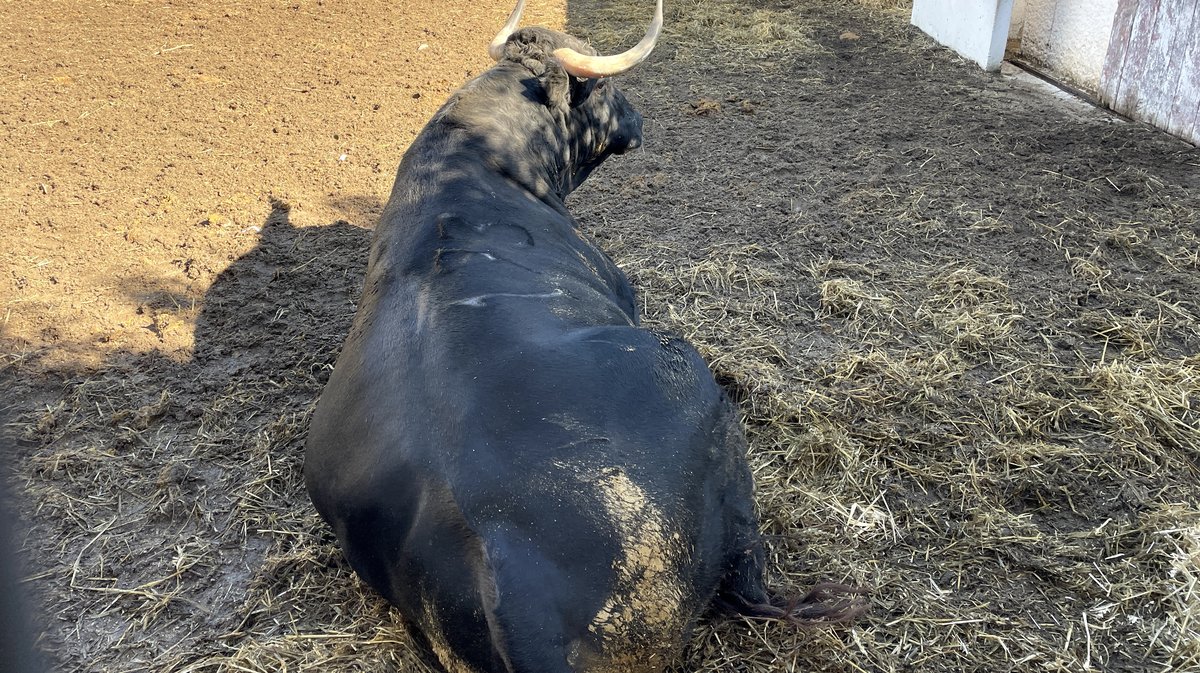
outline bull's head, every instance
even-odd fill
[[[656,11],[650,27],[641,41],[632,48],[620,54],[609,56],[585,55],[570,47],[560,48],[554,51],[554,56],[569,74],[582,78],[599,78],[617,75],[625,72],[641,62],[651,53],[658,39],[663,23],[663,7],[662,0],[657,0]],[[504,56],[504,47],[508,39],[516,29],[523,11],[525,0],[518,0],[517,5],[505,25],[493,40],[489,47],[489,52],[493,59],[498,61]]]
[[[570,184],[564,185],[568,192],[576,187],[610,154],[620,154],[639,147],[642,142],[642,117],[607,78],[624,73],[647,58],[657,42],[663,24],[663,3],[658,0],[653,20],[643,39],[631,49],[616,55],[602,56],[583,41],[561,32],[537,28],[517,29],[526,0],[518,0],[516,7],[489,47],[489,53],[495,61],[515,60],[539,71],[550,105],[564,111],[572,157],[571,175],[565,176]],[[548,54],[550,63],[529,63],[533,54]]]

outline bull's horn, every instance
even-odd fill
[[[523,11],[525,0],[518,0],[517,4],[510,16],[507,22],[492,41],[489,47],[489,53],[493,60],[500,61],[504,53],[504,47],[508,39],[516,29],[520,20]]]
[[[560,48],[553,52],[560,65],[570,74],[577,77],[594,78],[618,75],[628,70],[642,61],[651,53],[658,39],[663,24],[663,0],[657,0],[655,15],[647,32],[639,43],[624,53],[610,56],[587,56],[569,48]]]

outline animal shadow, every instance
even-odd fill
[[[348,329],[359,294],[370,241],[370,232],[342,221],[323,227],[297,228],[290,223],[288,204],[273,200],[271,212],[263,224],[258,245],[220,273],[209,290],[196,321],[193,365],[212,377],[236,376],[241,384],[311,378],[323,383]]]

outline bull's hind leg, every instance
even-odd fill
[[[723,490],[728,495],[724,502],[724,572],[714,604],[720,611],[751,616],[780,616],[775,614],[754,614],[758,607],[770,605],[770,596],[764,584],[765,556],[754,507],[752,474],[746,461],[747,443],[732,403],[726,402],[723,416],[718,423],[718,428],[723,428],[722,449],[725,457],[724,471],[727,481]]]
[[[737,512],[731,541],[726,550],[726,569],[713,605],[723,612],[762,617],[783,617],[772,610],[763,615],[762,608],[771,606],[771,597],[764,584],[765,554],[752,512]]]

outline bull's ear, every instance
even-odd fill
[[[582,78],[573,76],[569,76],[571,89],[570,94],[570,105],[573,107],[577,106],[587,100],[596,86],[599,80],[594,78]]]
[[[571,77],[560,68],[547,68],[540,78],[545,92],[547,105],[551,108],[555,108],[565,111],[569,105],[573,105]]]

